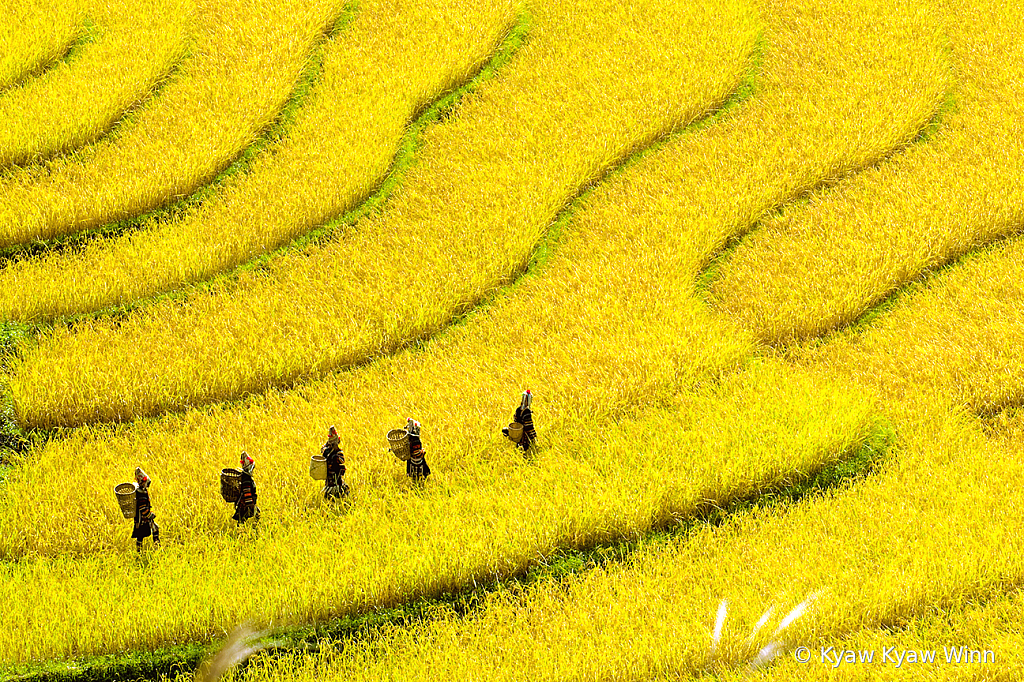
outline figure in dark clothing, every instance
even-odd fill
[[[135,509],[134,524],[132,536],[136,541],[136,549],[141,552],[144,538],[152,536],[154,547],[158,547],[160,543],[159,534],[159,528],[155,521],[155,515],[152,511],[148,489],[151,483],[150,479],[141,468],[136,468],[135,475],[137,486],[135,493]]]
[[[521,401],[520,405],[516,408],[514,416],[514,423],[522,424],[523,428],[522,436],[516,445],[523,448],[524,452],[528,451],[532,445],[536,442],[537,435],[533,421],[532,412],[532,393],[528,388],[522,395]],[[502,428],[504,436],[509,437],[509,428]]]
[[[425,450],[423,449],[420,437],[420,423],[408,417],[406,430],[409,435],[410,457],[406,462],[407,466],[407,475],[415,482],[419,483],[426,479],[430,474],[430,469],[425,460]]]
[[[335,427],[331,425],[327,442],[321,447],[321,455],[326,459],[327,473],[324,490],[324,498],[328,500],[339,499],[348,496],[349,490],[343,479],[346,471],[344,454],[340,446],[340,440]]]
[[[260,511],[257,505],[257,491],[253,476],[255,461],[243,451],[240,459],[241,473],[239,481],[239,497],[235,504],[235,513],[232,518],[240,525],[251,518],[255,519],[254,524],[258,523],[260,516]]]

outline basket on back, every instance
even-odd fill
[[[227,468],[222,470],[220,477],[220,488],[221,494],[224,500],[229,503],[236,503],[240,495],[240,479],[241,473],[238,469]]]
[[[126,519],[133,519],[135,515],[136,507],[135,493],[137,488],[137,483],[128,482],[119,484],[114,489],[115,495],[119,506],[123,514]]]
[[[403,429],[392,429],[387,434],[387,438],[390,449],[394,453],[396,457],[403,461],[409,460],[410,450],[409,436],[407,431]]]
[[[519,444],[522,438],[524,427],[522,423],[514,422],[508,426],[508,438],[514,443]]]
[[[309,471],[311,478],[317,481],[325,481],[327,477],[327,463],[325,457],[318,455],[311,456]]]

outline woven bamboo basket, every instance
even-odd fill
[[[511,441],[517,444],[521,441],[523,434],[524,428],[523,424],[517,422],[509,423],[508,436]]]
[[[327,463],[325,457],[318,455],[311,456],[309,471],[310,475],[313,480],[322,481],[326,480],[327,476]]]
[[[123,514],[126,519],[134,519],[136,508],[135,492],[137,488],[137,484],[129,482],[116,485],[114,491],[118,504]]]
[[[222,470],[220,477],[220,491],[223,499],[229,503],[233,503],[237,501],[240,495],[240,479],[241,473],[238,469],[227,468]]]
[[[387,437],[390,449],[398,459],[405,461],[409,459],[410,453],[409,435],[407,431],[403,429],[393,429],[388,432]]]

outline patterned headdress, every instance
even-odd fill
[[[147,474],[138,466],[135,471],[135,479],[140,488],[145,489],[150,485],[151,481]]]
[[[411,418],[407,418],[407,424],[406,431],[411,435],[420,435],[420,423],[416,421]]]
[[[243,451],[240,458],[240,465],[243,472],[251,475],[253,472],[255,466],[255,462],[253,458]]]

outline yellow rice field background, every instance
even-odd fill
[[[1024,354],[1024,11],[1001,0],[712,0],[706,3],[539,0],[316,0],[60,0],[49,6],[17,0],[0,20],[0,603],[0,679],[193,679],[199,664],[238,625],[259,630],[250,659],[224,672],[226,679],[703,680],[1018,680],[1024,670]],[[149,475],[163,545],[138,553],[111,490],[141,466]],[[260,526],[236,527],[217,478],[245,450],[256,459]],[[307,468],[333,424],[342,437],[351,497],[328,504]],[[416,485],[386,447],[385,432],[417,418],[433,475]],[[539,443],[525,455],[501,435],[524,389],[532,389]]]

